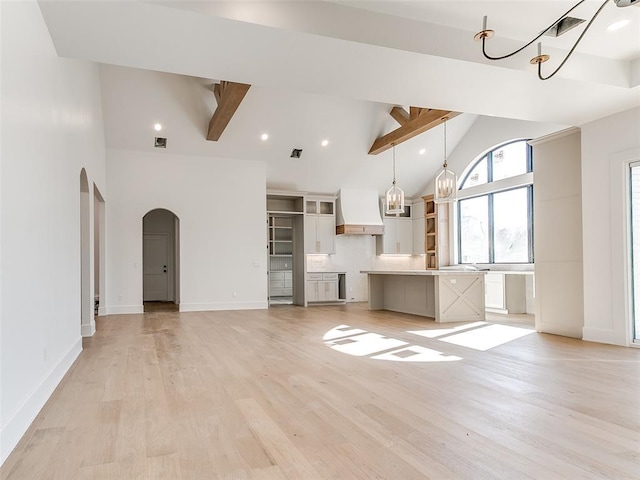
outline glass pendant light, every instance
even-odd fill
[[[393,214],[404,213],[404,192],[396,184],[396,172],[395,149],[395,144],[392,144],[393,158],[393,179],[392,186],[387,190],[385,195],[386,213],[389,214]]]
[[[447,157],[446,134],[446,127],[447,117],[444,120],[444,159],[442,171],[437,176],[435,180],[435,184],[434,203],[452,203],[457,201],[457,177],[455,173],[447,168]]]

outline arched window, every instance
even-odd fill
[[[533,263],[533,193],[532,150],[525,140],[518,140],[497,146],[474,162],[462,180],[459,190],[459,201],[457,206],[458,254],[458,262],[463,264],[478,263],[482,264],[505,263]]]

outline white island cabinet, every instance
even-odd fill
[[[385,271],[360,271],[368,276],[369,310],[389,310],[434,318],[436,322],[452,322],[481,321],[485,320],[485,272],[442,270],[389,270]]]

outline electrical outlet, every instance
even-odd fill
[[[123,300],[123,295],[118,295],[118,301],[122,302]]]

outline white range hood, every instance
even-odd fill
[[[341,189],[337,199],[336,234],[345,234],[378,235],[384,234],[384,225],[381,216],[379,203],[378,192],[374,190],[346,189]]]

